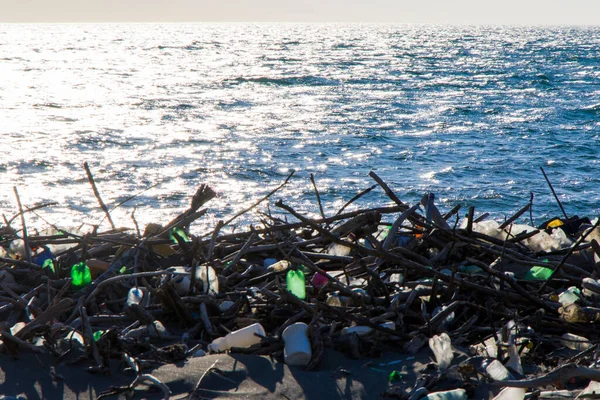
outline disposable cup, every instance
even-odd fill
[[[312,356],[311,345],[308,336],[308,326],[304,323],[298,322],[300,323],[295,323],[289,326],[283,331],[282,336],[285,344],[284,351],[284,359],[286,364],[290,365],[305,366],[310,362]]]

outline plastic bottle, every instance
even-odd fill
[[[10,242],[9,249],[10,253],[12,253],[14,258],[20,260],[25,259],[26,255],[25,250],[25,245],[23,240],[21,239],[16,239]]]
[[[179,295],[183,296],[187,296],[189,292],[191,281],[189,275],[183,275],[187,273],[186,268],[181,266],[171,267],[177,274],[172,277],[171,280],[173,287]]]
[[[301,299],[306,299],[306,294],[305,277],[303,271],[299,270],[289,270],[286,277],[287,290],[289,291],[297,297]]]
[[[128,293],[126,304],[128,306],[135,304],[139,305],[142,307],[147,307],[149,303],[149,299],[150,295],[145,287],[136,287],[131,288]]]
[[[561,344],[566,347],[572,350],[581,351],[586,350],[592,346],[591,342],[587,338],[577,335],[569,333],[566,333],[561,336]]]
[[[312,355],[311,345],[308,336],[308,327],[306,323],[298,322],[287,327],[282,334],[282,338],[285,344],[284,351],[284,359],[286,364],[304,366],[310,363]]]
[[[91,283],[92,279],[90,270],[84,262],[80,262],[80,263],[73,265],[71,271],[72,285],[77,288],[83,287]]]
[[[267,266],[268,270],[276,272],[279,272],[287,270],[291,265],[290,261],[285,260],[282,260],[275,262]]]
[[[348,327],[343,328],[341,332],[343,334],[348,334],[355,333],[360,336],[369,335],[374,329],[368,326],[358,325],[354,326]],[[388,329],[395,330],[395,323],[392,321],[387,321],[379,325]]]
[[[212,352],[219,352],[228,350],[234,347],[248,347],[261,342],[261,338],[255,335],[255,333],[265,337],[265,331],[261,324],[255,323],[244,328],[231,332],[225,336],[215,339],[212,343],[208,345],[208,350]]]
[[[196,269],[198,279],[202,279],[203,285],[203,293],[208,294],[219,294],[219,283],[218,278],[215,271],[212,267],[208,266],[201,266]]]
[[[190,242],[191,240],[183,229],[178,227],[173,227],[169,232],[169,238],[173,241],[174,245],[178,243],[176,236],[177,236],[185,242]]]

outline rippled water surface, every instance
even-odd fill
[[[32,224],[41,223],[39,216],[57,225],[78,222],[97,223],[102,217],[82,165],[88,161],[104,200],[110,209],[135,194],[139,194],[111,212],[118,225],[132,226],[131,211],[140,224],[152,221],[165,222],[186,208],[198,184],[207,183],[220,194],[200,226],[205,229],[250,204],[281,183],[293,168],[297,172],[288,185],[275,196],[310,215],[317,215],[318,209],[309,176],[314,174],[327,214],[333,213],[358,192],[374,183],[367,173],[374,169],[404,201],[412,204],[426,192],[433,191],[443,211],[459,203],[502,219],[527,203],[534,192],[533,217],[538,221],[561,214],[539,169],[544,167],[568,213],[594,217],[600,211],[600,28],[453,27],[435,26],[258,24],[167,24],[39,25],[0,25],[0,209],[8,219],[18,210],[13,187],[17,187],[24,207],[55,200],[58,205],[27,215]],[[362,207],[387,204],[384,193],[378,189],[356,203]]]

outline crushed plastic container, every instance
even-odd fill
[[[72,282],[72,286],[76,288],[80,288],[85,286],[91,283],[92,279],[90,269],[83,261],[72,266],[71,273]]]
[[[572,286],[567,289],[561,292],[558,297],[559,298],[559,302],[564,306],[575,303],[576,302],[581,299],[580,298],[581,292],[577,287]]]
[[[347,256],[351,254],[352,248],[336,242],[330,244],[327,250],[327,254],[337,256]],[[349,244],[350,240],[346,238],[341,241],[348,242]]]
[[[489,374],[491,378],[497,381],[501,381],[505,380],[514,379],[510,373],[504,365],[498,360],[494,359],[485,366],[485,371]]]
[[[305,278],[304,274],[302,270],[298,269],[299,270],[289,270],[286,276],[287,291],[288,290],[297,297],[301,299],[306,299],[306,291]]]
[[[429,339],[429,344],[430,348],[434,354],[437,363],[440,371],[445,371],[450,365],[452,361],[454,356],[451,344],[451,340],[448,334],[445,332],[439,335],[436,335]]]
[[[318,272],[313,275],[313,276],[311,280],[312,285],[316,288],[320,288],[326,285],[329,280],[326,276]]]
[[[533,266],[522,279],[527,280],[547,280],[551,277],[554,272],[553,269],[541,266]]]

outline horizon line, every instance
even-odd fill
[[[85,20],[43,21],[4,21],[0,19],[0,24],[103,24],[297,24],[328,25],[332,24],[397,25],[436,26],[493,27],[600,27],[600,24],[576,23],[509,23],[505,22],[491,23],[457,22],[432,22],[368,21],[300,21],[254,20],[206,20],[202,21],[196,20],[150,20],[146,21],[130,20]]]

